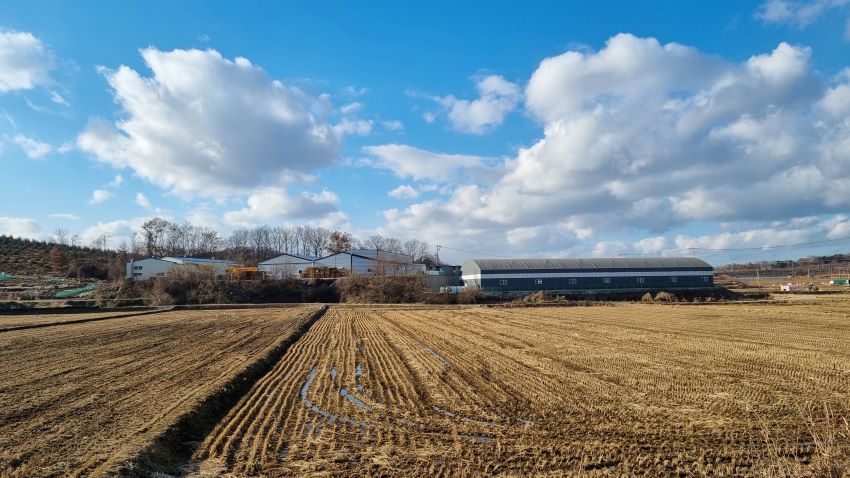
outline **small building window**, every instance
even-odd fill
[[[676,277],[670,277],[670,283],[676,283],[678,278]]]
[[[536,285],[543,285],[543,279],[536,279],[535,281]]]
[[[645,282],[645,278],[641,277],[637,277],[636,279],[636,283],[643,284]]]
[[[506,279],[502,279],[500,280],[499,281],[499,285],[504,286],[508,284],[508,281]]]
[[[612,283],[611,282],[611,278],[609,277],[604,277],[603,279],[603,283],[608,284]]]
[[[703,276],[702,278],[702,282],[708,283],[710,280],[710,276]]]
[[[133,266],[133,269],[136,270],[142,270],[143,266]]]
[[[577,283],[577,279],[575,278],[569,278],[568,281],[569,284],[575,284]]]

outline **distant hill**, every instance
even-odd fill
[[[91,277],[105,278],[108,265],[113,262],[117,255],[115,251],[104,251],[86,247],[80,247],[64,245],[58,245],[46,242],[0,235],[0,273],[36,275],[57,275],[54,271],[54,264],[55,258],[51,252],[54,247],[58,247],[61,269],[60,276],[78,276],[80,267],[84,268],[83,275]]]

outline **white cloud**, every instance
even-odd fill
[[[72,213],[55,213],[50,215],[51,218],[67,220],[78,220],[81,218],[77,215]]]
[[[334,125],[333,128],[336,134],[341,137],[343,136],[352,134],[362,136],[368,135],[372,131],[373,123],[371,120],[366,120],[347,118],[343,118],[340,122]]]
[[[591,231],[598,236],[628,232],[655,236],[698,221],[705,223],[753,224],[847,211],[850,201],[845,191],[850,189],[850,74],[838,74],[829,88],[811,66],[809,48],[781,43],[773,50],[736,64],[682,45],[622,34],[612,37],[600,51],[569,51],[542,61],[527,83],[525,103],[528,114],[542,125],[541,138],[509,159],[497,180],[472,179],[455,187],[446,200],[429,200],[385,212],[385,230],[413,236],[419,230],[435,236],[445,229],[454,231],[455,241],[504,245],[528,243],[529,250],[564,253],[593,252],[584,243],[563,247],[569,240],[588,241]],[[456,176],[450,167],[432,172],[439,159],[414,148],[423,158],[416,159],[398,144],[387,150],[365,150],[401,177],[426,178]],[[560,244],[526,239],[535,228],[550,224],[568,224]],[[623,244],[605,240],[596,253],[616,254]],[[640,244],[641,251],[658,250],[660,239]]]
[[[142,192],[137,192],[135,200],[136,204],[147,210],[153,209],[152,203],[150,201]]]
[[[84,245],[90,244],[104,235],[108,235],[108,247],[115,247],[123,242],[129,245],[132,239],[133,233],[140,230],[142,224],[152,217],[137,217],[132,219],[104,222],[100,222],[85,229],[80,235],[81,240]]]
[[[56,91],[50,91],[50,98],[54,103],[68,107],[70,107],[70,105],[66,99],[60,94]]]
[[[89,203],[93,205],[102,203],[106,201],[114,196],[114,194],[108,190],[96,189],[92,193]]]
[[[437,153],[416,148],[411,146],[398,144],[386,144],[382,145],[364,147],[363,151],[373,158],[366,160],[366,164],[379,168],[390,170],[401,178],[411,178],[415,180],[426,179],[438,181],[448,181],[456,178],[458,172],[463,169],[482,167],[488,159],[479,156]]]
[[[347,104],[340,107],[340,113],[344,115],[348,115],[353,114],[363,109],[363,104],[359,102],[353,102]]]
[[[40,86],[49,85],[52,81],[49,74],[53,64],[52,54],[41,41],[30,33],[3,29],[0,33],[0,93],[18,90],[28,90]]]
[[[370,90],[365,87],[360,87],[360,88],[352,86],[346,86],[343,90],[343,94],[350,97],[359,97],[364,95]]]
[[[396,131],[403,130],[404,126],[403,122],[396,120],[389,120],[382,123],[385,129],[392,131]]]
[[[0,216],[0,235],[4,235],[22,238],[39,239],[43,239],[42,228],[36,221],[30,218],[14,217],[6,217]]]
[[[49,144],[41,142],[33,138],[21,134],[17,134],[11,140],[22,149],[29,159],[40,159],[54,150]]]
[[[116,188],[122,186],[125,180],[124,179],[123,175],[119,174],[117,174],[109,184],[112,187]]]
[[[250,195],[247,200],[247,207],[242,209],[225,213],[224,218],[227,223],[234,224],[253,224],[296,219],[323,217],[335,212],[339,199],[334,193],[326,190],[319,193],[303,192],[291,197],[283,188],[268,187],[260,190]]]
[[[760,6],[755,15],[765,23],[792,25],[801,28],[805,27],[829,11],[838,8],[846,6],[850,4],[850,0],[767,0]]]
[[[433,98],[446,108],[448,118],[454,129],[465,133],[482,134],[502,124],[506,115],[515,109],[522,98],[522,93],[519,86],[497,75],[492,75],[480,79],[476,85],[479,95],[477,99],[471,100],[459,99],[451,95]],[[426,121],[432,122],[436,117],[432,116],[430,120],[426,116]]]
[[[168,52],[147,48],[140,52],[153,76],[145,77],[130,67],[122,66],[115,70],[101,68],[121,109],[121,119],[112,125],[101,119],[93,118],[77,140],[78,146],[100,160],[118,168],[129,167],[140,177],[182,196],[197,195],[215,198],[248,193],[261,186],[277,184],[279,176],[304,173],[314,168],[329,165],[338,157],[339,137],[325,117],[328,100],[326,96],[312,98],[297,88],[269,78],[265,71],[240,56],[230,61],[214,50],[176,50]],[[353,132],[363,131],[363,125],[353,125]]]
[[[409,185],[404,184],[388,192],[388,196],[398,199],[413,199],[418,197],[420,193],[413,187]]]

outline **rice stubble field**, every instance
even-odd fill
[[[586,475],[597,476],[807,476],[820,473],[848,455],[848,437],[843,432],[850,402],[850,329],[846,301],[810,305],[666,305],[630,304],[609,306],[544,308],[455,308],[334,306],[295,344],[271,372],[260,380],[202,443],[188,472],[195,476],[371,476]]]
[[[279,343],[298,331],[319,309],[316,305],[276,309],[195,311],[179,311],[82,323],[68,323],[28,330],[7,330],[0,333],[0,477],[92,476],[122,472],[148,446],[185,414]]]

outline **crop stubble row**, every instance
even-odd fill
[[[806,306],[718,306],[676,307],[636,304],[607,307],[504,309],[436,309],[336,307],[324,316],[253,389],[211,434],[196,453],[196,473],[282,476],[311,473],[368,474],[544,473],[555,474],[574,472],[657,475],[665,473],[754,474],[774,457],[765,456],[765,433],[780,443],[779,452],[805,457],[813,450],[800,413],[805,401],[828,404],[837,416],[846,418],[850,383],[850,327],[841,309]],[[810,417],[815,426],[826,420],[816,407]]]
[[[190,408],[276,343],[293,333],[316,308],[301,307],[281,309],[201,311],[178,311],[29,330],[8,331],[0,335],[0,458],[0,476],[87,476],[106,471],[133,457],[150,439],[173,423],[176,416]]]

